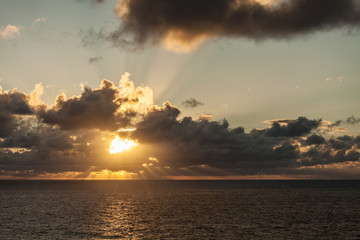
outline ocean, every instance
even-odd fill
[[[27,239],[360,239],[360,181],[0,181],[0,240]]]

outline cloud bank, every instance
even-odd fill
[[[328,31],[340,27],[358,28],[360,24],[360,5],[358,0],[316,0],[288,0],[266,1],[244,0],[157,0],[150,1],[143,0],[118,0],[115,11],[121,22],[117,30],[110,32],[100,31],[97,35],[98,39],[111,41],[114,46],[129,47],[138,47],[142,48],[146,46],[162,44],[168,49],[176,51],[190,51],[197,48],[200,44],[209,39],[219,37],[252,39],[257,41],[267,39],[288,39],[319,31]]]
[[[142,86],[135,87],[128,74],[124,74],[118,85],[108,80],[103,80],[99,88],[93,89],[85,87],[80,95],[67,98],[62,94],[57,97],[54,104],[49,107],[40,100],[42,89],[39,84],[29,95],[16,90],[0,92],[0,178],[106,178],[161,179],[209,177],[225,177],[230,178],[275,176],[279,178],[360,178],[360,136],[346,135],[335,137],[323,130],[337,124],[325,120],[302,117],[295,119],[282,119],[267,121],[268,127],[256,129],[246,132],[243,127],[231,128],[227,120],[213,121],[205,116],[196,120],[186,116],[181,116],[181,110],[167,101],[161,106],[154,105],[152,92],[150,88]],[[136,142],[137,146],[130,150],[114,154],[109,153],[111,142],[115,138],[130,139]],[[347,123],[352,124],[357,122],[357,118],[352,115]]]

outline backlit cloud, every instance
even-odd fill
[[[118,0],[115,11],[117,15],[121,20],[121,24],[117,30],[109,32],[100,31],[97,35],[98,39],[111,41],[114,46],[131,47],[141,47],[161,44],[170,50],[187,52],[198,48],[200,44],[210,39],[218,37],[227,37],[232,38],[236,37],[252,39],[257,41],[267,39],[287,39],[319,31],[328,31],[335,28],[346,27],[358,27],[360,23],[360,9],[358,0],[318,0],[264,1],[242,0],[163,0]]]
[[[146,105],[152,104],[152,93],[151,89],[142,87],[134,88],[133,83],[128,78],[129,74],[125,74],[120,82],[119,88],[115,86],[113,82],[106,80],[102,80],[100,88],[93,90],[85,86],[83,93],[79,96],[66,99],[65,95],[59,95],[54,106],[49,109],[44,109],[38,112],[39,117],[44,123],[57,125],[65,129],[98,128],[104,130],[116,130],[120,128],[131,126],[140,113],[146,111],[138,108],[146,108]]]
[[[137,123],[137,129],[134,133],[133,137],[139,140],[139,143],[154,144],[154,148],[159,148],[154,154],[160,161],[154,165],[160,167],[168,166],[175,169],[200,168],[201,172],[208,174],[209,169],[216,169],[221,172],[243,175],[260,173],[265,174],[279,172],[287,173],[305,166],[310,167],[322,164],[329,164],[353,161],[358,162],[360,156],[359,149],[360,137],[353,137],[347,136],[326,140],[323,136],[312,135],[305,139],[301,136],[306,136],[319,127],[321,120],[310,120],[302,116],[296,120],[290,120],[280,128],[272,126],[265,129],[256,130],[246,133],[242,127],[230,129],[227,121],[219,122],[200,119],[195,121],[189,117],[177,119],[180,112],[172,105],[166,102],[162,108],[152,108],[142,122]],[[155,147],[162,145],[166,147]]]
[[[49,106],[42,102],[40,96],[44,92],[40,83],[29,95],[16,90],[1,92],[0,97],[0,178],[99,178],[166,179],[216,176],[220,178],[237,177],[261,178],[275,176],[279,178],[290,176],[294,178],[304,176],[311,178],[321,178],[355,176],[360,172],[360,136],[345,135],[334,137],[323,129],[330,129],[335,123],[320,119],[309,119],[305,117],[294,119],[280,119],[268,121],[269,127],[254,129],[248,132],[242,126],[231,128],[227,120],[213,121],[210,116],[204,116],[197,119],[181,115],[181,110],[167,101],[161,106],[154,105],[151,88],[141,86],[135,86],[128,73],[125,73],[117,86],[109,80],[103,80],[99,88],[93,89],[85,87],[81,95],[67,98],[63,95],[57,97],[55,104]],[[123,151],[114,148],[114,138],[120,144],[128,142],[134,143]],[[357,123],[357,118],[350,117],[348,123]]]

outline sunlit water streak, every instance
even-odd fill
[[[360,239],[360,181],[0,181],[0,239],[143,239],[334,239]]]

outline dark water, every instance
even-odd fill
[[[0,181],[0,240],[13,239],[360,239],[360,181]]]

